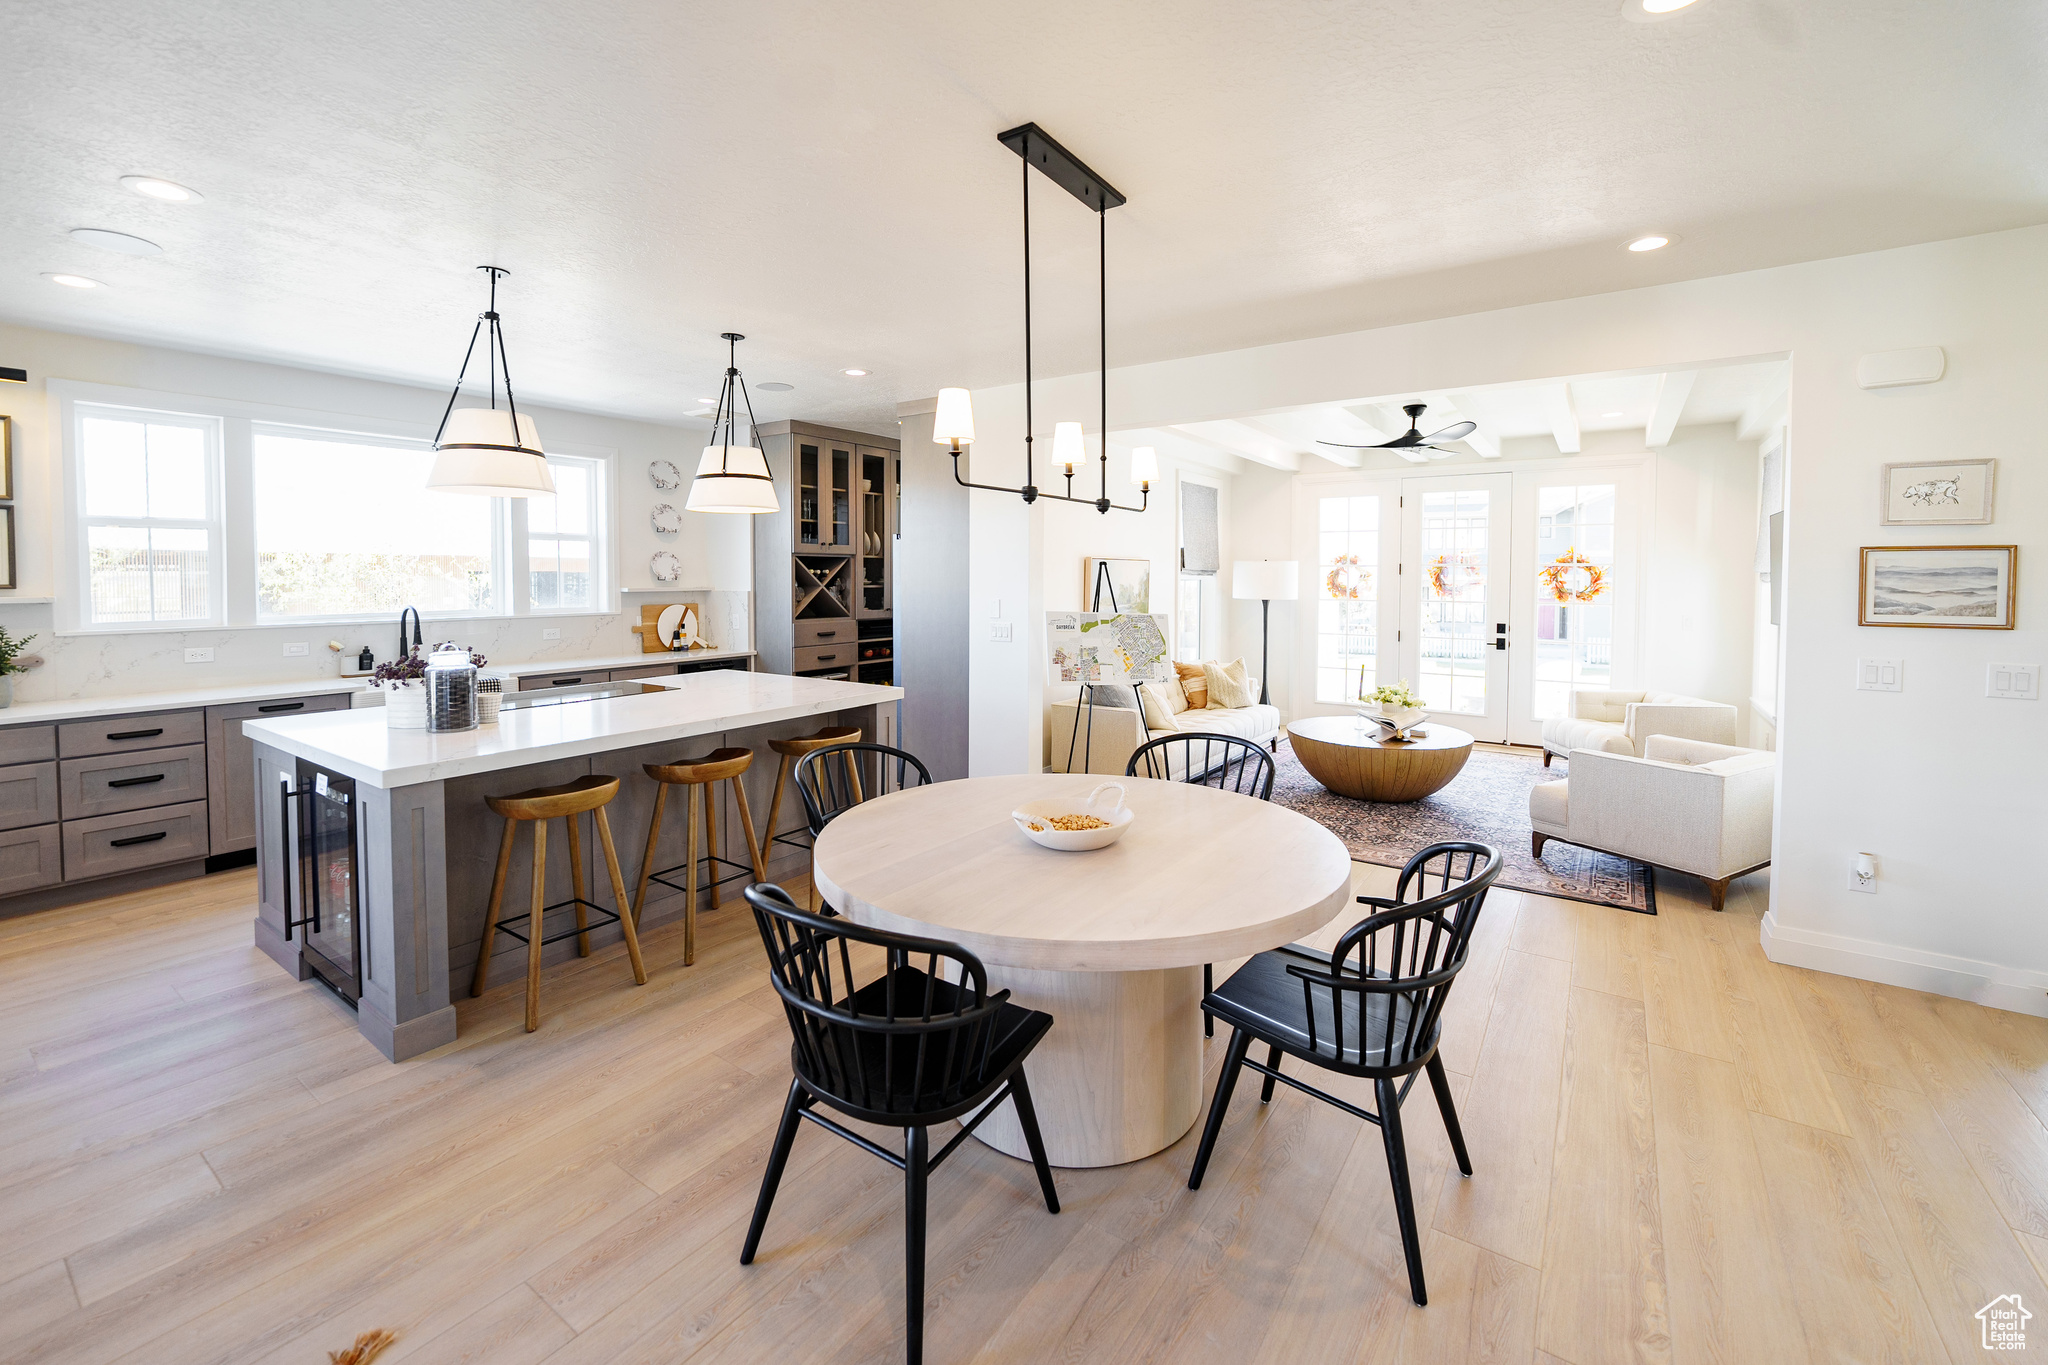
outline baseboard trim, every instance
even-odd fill
[[[1760,938],[1767,957],[1775,962],[1961,999],[2017,1013],[2048,1018],[2048,974],[1928,951],[1779,925],[1772,910],[1763,917]]]

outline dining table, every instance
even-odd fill
[[[1088,774],[1027,774],[969,778],[908,788],[864,801],[837,815],[815,840],[815,884],[824,902],[859,925],[958,943],[984,963],[990,990],[1008,990],[1014,1003],[1051,1014],[1055,1023],[1025,1066],[1049,1159],[1061,1167],[1115,1166],[1162,1151],[1191,1130],[1203,1110],[1203,964],[1227,963],[1310,935],[1349,908],[1352,860],[1336,835],[1298,813],[1252,797],[1185,782],[1130,778],[1117,782],[1134,817],[1119,841],[1093,851],[1055,851],[1028,839],[1011,813],[1025,802],[1068,797],[1079,812],[1104,779]],[[1007,1103],[981,1121],[973,1136],[1002,1152],[1029,1159],[1021,1131]]]

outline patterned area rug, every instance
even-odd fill
[[[1537,784],[1566,776],[1561,763],[1546,772],[1539,756],[1476,748],[1459,776],[1434,795],[1414,803],[1379,803],[1351,799],[1332,793],[1308,776],[1284,738],[1279,749],[1273,800],[1313,819],[1339,836],[1356,860],[1400,868],[1411,854],[1434,842],[1464,839],[1488,843],[1502,850],[1504,865],[1498,885],[1561,898],[1611,906],[1647,914],[1656,914],[1653,872],[1646,864],[1554,841],[1547,844],[1541,861],[1531,856],[1528,793]]]

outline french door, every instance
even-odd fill
[[[1435,719],[1466,731],[1482,742],[1506,743],[1509,718],[1509,631],[1513,476],[1507,472],[1403,479],[1400,494],[1402,560],[1397,574],[1401,601],[1398,634],[1400,674]]]

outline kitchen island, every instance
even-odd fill
[[[637,886],[658,784],[641,773],[643,763],[674,763],[727,746],[753,748],[756,758],[744,781],[756,820],[766,820],[778,767],[768,740],[811,733],[822,725],[858,725],[870,742],[895,743],[900,688],[730,670],[647,680],[645,693],[506,710],[497,724],[451,734],[389,728],[377,707],[243,723],[255,746],[254,781],[261,820],[256,944],[300,980],[318,973],[335,984],[335,962],[351,956],[360,1032],[396,1062],[454,1040],[458,1026],[451,998],[467,993],[479,953],[502,822],[485,806],[485,797],[558,784],[595,772],[620,778],[620,792],[606,809],[629,890]],[[523,835],[506,877],[504,905],[529,904],[532,871]],[[671,809],[653,860],[657,871],[684,862],[684,821]],[[593,828],[585,826],[584,847],[594,855],[582,895],[603,906],[612,901]],[[684,896],[650,884],[642,930],[682,914]],[[491,976],[505,984],[523,977],[524,946],[502,936]],[[721,856],[748,861],[735,808],[724,806],[717,822]],[[545,894],[550,906],[571,896],[567,859],[548,859]],[[766,842],[770,879],[803,869],[802,851]],[[778,833],[802,825],[801,805],[793,791],[783,801]],[[578,950],[573,938],[548,946],[543,961],[562,961]],[[620,939],[616,924],[590,933],[593,945]],[[724,904],[743,914],[736,881]],[[318,906],[324,920],[317,928],[303,923]]]

